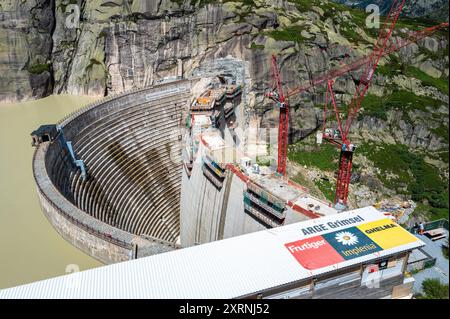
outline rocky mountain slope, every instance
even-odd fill
[[[165,77],[177,75],[178,66],[182,64],[184,76],[188,76],[204,63],[212,59],[230,56],[245,61],[248,68],[248,114],[256,114],[262,126],[277,127],[277,110],[262,94],[272,85],[270,55],[278,54],[284,87],[293,89],[343,63],[347,63],[369,53],[378,31],[365,28],[365,12],[324,0],[243,0],[239,1],[181,0],[38,0],[26,1],[0,0],[0,102],[36,98],[52,93],[64,93],[102,96],[152,84]],[[414,192],[406,186],[418,178],[418,165],[431,173],[432,185],[448,179],[448,34],[441,32],[407,47],[383,60],[367,97],[360,117],[353,130],[355,141],[361,145],[361,156],[356,159],[355,184],[368,189],[361,197],[374,200],[387,195],[404,194],[411,197]],[[318,168],[316,178],[311,179],[325,194],[330,192],[333,182],[333,168],[320,166],[320,158],[327,162],[338,153],[325,147],[319,150],[304,138],[320,126],[324,100],[323,87],[318,87],[291,98],[291,162],[305,165],[305,157],[319,158],[317,163],[310,162],[307,166]],[[337,80],[334,88],[340,105],[344,106],[352,96],[361,71],[355,70]],[[389,151],[405,154],[404,166],[393,168],[379,159],[380,147],[395,148]],[[404,37],[407,32],[424,26],[409,20],[401,20],[393,37]],[[427,191],[415,190],[417,199],[427,205],[431,202]],[[368,204],[366,200],[354,198],[351,205]],[[407,170],[404,176],[396,176],[395,169]],[[448,201],[435,208],[448,210]],[[448,192],[448,188],[439,187],[435,192]]]
[[[51,66],[52,40],[51,36],[54,28],[54,1],[38,0],[23,1],[5,0],[0,0],[0,102],[9,102],[45,96],[52,92]]]
[[[404,15],[411,17],[417,17],[442,20],[448,21],[449,0],[407,0],[405,4]],[[349,6],[361,8],[366,8],[370,4],[375,4],[379,6],[381,14],[386,14],[389,10],[394,0],[332,0],[338,3],[344,4]]]

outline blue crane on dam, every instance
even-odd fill
[[[75,166],[79,168],[81,172],[81,176],[83,181],[86,181],[87,177],[86,169],[84,163],[84,161],[80,159],[77,159],[75,153],[73,149],[72,142],[65,139],[63,129],[60,125],[57,125],[56,128],[59,134],[58,133],[58,138],[62,148],[66,148],[66,149],[69,153],[71,156],[72,162]]]
[[[80,169],[81,173],[82,180],[86,182],[87,176],[86,168],[83,160],[77,158],[74,151],[71,141],[67,141],[64,136],[63,127],[59,125],[42,125],[36,130],[31,133],[32,139],[32,146],[36,146],[44,142],[52,142],[57,139],[59,140],[60,146],[64,149],[70,154],[71,160],[73,164]]]

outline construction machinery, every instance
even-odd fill
[[[275,90],[265,94],[277,103],[280,113],[278,140],[278,163],[277,172],[286,175],[286,167],[289,115],[289,105],[286,99],[323,83],[327,83],[326,99],[323,124],[323,139],[339,147],[341,151],[338,170],[334,203],[339,210],[346,210],[352,167],[353,154],[356,147],[348,138],[350,128],[361,107],[362,102],[372,80],[376,69],[382,57],[386,56],[410,44],[420,40],[440,29],[449,27],[447,22],[404,35],[404,38],[397,38],[392,42],[391,36],[395,26],[406,0],[393,1],[391,9],[384,22],[372,52],[369,56],[361,58],[351,63],[335,69],[324,75],[314,79],[310,83],[289,91],[285,96],[282,88],[280,72],[275,55],[272,56],[272,65],[275,84]],[[365,65],[364,71],[357,86],[355,94],[348,108],[348,112],[344,127],[341,120],[342,116],[337,105],[333,91],[333,79]],[[337,120],[338,130],[325,129],[327,106],[331,102]]]
[[[323,84],[327,83],[328,80],[333,79],[360,68],[368,63],[370,56],[365,56],[352,62],[331,70],[325,74],[312,79],[307,83],[288,91],[285,98],[289,98]],[[411,32],[403,37],[396,37],[396,39],[388,42],[385,49],[382,53],[382,57],[387,56],[399,50],[428,36],[441,29],[448,28],[449,24],[447,21],[438,25],[422,29],[422,30]]]
[[[277,172],[285,177],[286,173],[287,147],[288,145],[289,113],[289,106],[284,96],[280,73],[278,66],[277,60],[275,55],[272,55],[272,62],[273,76],[275,80],[276,89],[265,95],[275,101],[277,106],[280,110],[279,115],[278,147],[278,159]]]
[[[354,95],[348,107],[348,111],[344,127],[341,118],[340,111],[336,102],[333,90],[333,80],[329,79],[327,83],[327,90],[325,108],[329,100],[333,107],[336,118],[338,129],[340,134],[339,138],[327,135],[322,138],[336,145],[340,148],[340,156],[334,203],[338,209],[343,210],[347,207],[348,194],[352,170],[353,154],[356,148],[354,144],[349,139],[349,130],[361,107],[362,102],[371,83],[376,69],[387,47],[396,23],[405,3],[406,0],[402,0],[398,1],[394,0],[391,8],[380,30],[379,35],[372,52],[364,65],[365,68],[361,76]]]

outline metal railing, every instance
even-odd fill
[[[433,267],[436,263],[437,258],[433,257],[430,255],[424,250],[420,248],[417,249],[420,251],[424,256],[425,254],[425,258],[408,263],[407,266],[408,271],[419,271],[428,268]]]
[[[79,228],[97,237],[113,244],[121,247],[127,249],[132,249],[132,243],[124,241],[118,238],[116,238],[109,234],[106,234],[83,223],[69,214],[63,210],[50,199],[46,194],[42,188],[35,174],[33,168],[33,175],[36,184],[38,188],[39,195],[41,195],[50,206],[58,213],[70,222],[75,225]],[[37,154],[40,146],[38,146],[35,151],[33,155],[33,163],[35,162]]]
[[[221,189],[223,186],[223,182],[218,179],[218,177],[217,177],[209,171],[208,170],[207,166],[203,165],[202,164],[202,169],[203,173],[211,183],[213,183],[217,188]]]
[[[77,117],[87,112],[100,105],[102,105],[114,99],[125,97],[139,92],[143,92],[151,89],[155,90],[159,88],[168,87],[170,88],[156,94],[167,95],[178,93],[187,92],[190,88],[190,81],[186,80],[179,80],[181,81],[161,84],[153,86],[140,88],[135,88],[124,92],[111,95],[102,98],[79,109],[67,115],[56,123],[62,127]],[[70,222],[77,226],[79,228],[99,238],[118,246],[128,249],[132,249],[133,247],[132,243],[123,240],[113,236],[113,234],[108,234],[100,231],[82,222],[69,214],[62,209],[51,200],[44,191],[38,181],[33,168],[33,174],[39,193],[52,208],[58,213]],[[162,96],[151,95],[156,93],[151,92],[145,96],[147,100],[153,98]],[[38,145],[33,155],[33,163],[34,163],[40,147]],[[184,85],[178,86],[178,85],[186,83],[189,85]],[[57,190],[58,194],[62,196]],[[176,86],[173,88],[170,86]]]
[[[286,216],[286,211],[282,208],[276,207],[278,206],[273,207],[269,206],[267,201],[266,203],[262,200],[244,190],[243,194],[245,199],[246,198],[247,198],[273,215],[279,218],[280,219],[284,219]]]
[[[249,202],[245,202],[245,199],[244,202],[244,211],[246,211],[251,214],[264,223],[269,226],[273,228],[274,228],[279,226],[283,224],[278,222],[266,216],[253,207],[251,205]]]
[[[435,230],[433,229],[443,228],[447,230],[448,232],[449,228],[449,221],[446,219],[441,219],[433,221],[425,223],[424,224],[424,230],[426,231]],[[411,227],[407,230],[410,231],[412,233],[414,233],[414,229],[415,228]]]

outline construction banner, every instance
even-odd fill
[[[357,228],[379,245],[383,249],[387,249],[399,246],[417,241],[417,238],[405,230],[400,226],[389,219],[380,220],[364,224],[357,226]]]
[[[338,253],[346,260],[355,258],[370,254],[381,250],[383,249],[358,229],[354,227],[343,230],[322,235]]]
[[[298,262],[306,269],[313,270],[374,253],[387,249],[415,242],[417,238],[389,219],[384,219],[367,223],[333,232],[323,234],[319,236],[312,237],[285,244],[285,246]]]
[[[314,237],[286,244],[285,246],[303,267],[307,269],[312,270],[324,267],[344,261],[344,258],[321,236]]]

